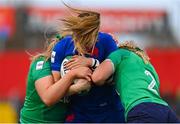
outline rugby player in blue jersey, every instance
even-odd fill
[[[62,20],[63,27],[61,32],[64,37],[61,41],[57,43],[53,50],[51,58],[51,66],[53,75],[56,81],[61,77],[60,72],[61,64],[64,58],[68,56],[79,55],[89,57],[89,61],[87,61],[86,65],[92,68],[95,68],[97,61],[101,62],[113,51],[117,50],[117,46],[115,41],[109,34],[105,33],[99,32],[100,24],[100,14],[96,12],[74,9],[67,6],[71,11],[78,15],[76,16],[70,16],[63,19]],[[70,103],[70,112],[67,118],[66,122],[70,122],[93,123],[97,123],[104,122],[102,123],[119,122],[124,122],[124,110],[119,100],[116,92],[113,85],[108,85],[108,84],[101,86],[97,86],[91,83],[92,85],[91,89],[88,93],[83,95],[81,94],[72,95]]]

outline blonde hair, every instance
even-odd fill
[[[52,51],[55,45],[59,40],[58,38],[48,38],[46,41],[45,47],[45,51],[34,56],[31,55],[31,60],[33,61],[39,58],[40,57],[45,57],[45,61],[47,61],[51,56]]]
[[[85,10],[75,9],[71,7],[70,7],[64,3],[65,6],[68,7],[69,10],[74,13],[77,14],[76,16],[74,15],[69,16],[64,18],[65,19],[61,19],[62,23],[62,27],[63,26],[60,33],[64,36],[71,35],[75,45],[75,47],[79,54],[91,54],[92,51],[95,44],[97,40],[99,30],[100,26],[100,14],[96,12],[90,11]],[[90,51],[91,49],[91,53]]]
[[[119,46],[119,48],[122,48],[127,49],[133,52],[142,58],[145,64],[148,64],[150,59],[146,53],[141,49],[132,41],[125,41],[124,43],[120,43]]]

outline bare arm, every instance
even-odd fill
[[[75,84],[70,85],[70,86],[67,91],[66,95],[70,96],[71,95],[76,94],[80,92],[91,88],[91,83],[88,81],[84,79],[76,79],[79,81]],[[52,71],[53,77],[56,79],[54,79],[56,83],[60,78],[61,77],[59,72],[57,71]]]
[[[93,73],[91,79],[92,77],[92,81],[95,83],[93,84],[99,85],[103,85],[106,81],[114,72],[113,66],[110,60],[106,60],[104,61],[97,67]]]
[[[107,82],[107,79],[112,75],[114,70],[113,71],[113,66],[110,60],[107,60],[105,61],[101,64],[100,64],[99,68],[97,65],[97,67],[93,73],[92,78],[92,82],[93,80],[94,84],[98,85],[102,85]],[[94,64],[92,64],[92,61],[93,63],[92,58],[88,58],[81,56],[73,56],[73,57],[69,62],[65,64],[65,67],[68,69],[77,68],[83,66],[90,67]]]
[[[90,90],[91,86],[91,82],[90,82],[85,79],[75,79],[78,81],[76,83],[71,85],[68,91],[67,95],[69,96],[75,94],[82,92],[80,91]]]
[[[93,62],[92,58],[87,58],[83,56],[80,56],[76,55],[74,56],[65,64],[65,68],[68,70],[75,69],[81,67],[91,67],[93,63],[91,62]],[[90,81],[92,80],[87,81],[89,80],[81,79],[76,79],[77,82],[76,83],[71,85],[69,89],[67,94],[68,96],[71,95],[76,94],[82,91],[86,90],[90,90],[91,86],[91,82]]]
[[[57,82],[61,77],[60,72],[58,71],[52,71],[52,74],[55,82]]]
[[[54,82],[53,77],[50,75],[39,79],[35,82],[35,86],[38,93],[42,100],[47,106],[51,106],[52,105],[61,99],[66,93],[68,89],[71,84],[72,80],[73,81],[70,74],[67,75],[60,80],[55,83]]]
[[[75,68],[82,67],[90,67],[91,69],[93,62],[93,58],[87,58],[83,56],[80,56],[76,55],[72,57],[65,65],[66,69],[70,70]]]
[[[48,106],[50,106],[54,104],[58,101],[63,97],[64,97],[68,90],[70,86],[74,79],[79,78],[87,78],[85,79],[90,80],[89,76],[91,75],[91,70],[87,68],[83,67],[85,68],[76,69],[72,71],[71,71],[64,76],[60,80],[55,83],[54,82],[53,77],[50,75],[39,79],[35,82],[35,86],[38,93],[44,103]]]

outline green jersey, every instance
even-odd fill
[[[115,73],[114,74],[114,80],[116,83],[116,89],[120,97],[122,103],[125,109],[125,117],[127,117],[128,112],[135,106],[138,104],[145,102],[151,102],[165,105],[167,106],[166,102],[162,100],[159,94],[159,81],[158,76],[155,70],[151,64],[150,63],[146,64],[144,63],[143,59],[133,52],[130,51],[125,49],[118,49],[118,50],[110,54],[108,58],[109,59],[111,60]]]
[[[20,122],[25,123],[38,123],[36,122],[42,123],[46,123],[50,122],[53,123],[64,122],[67,111],[67,104],[64,103],[59,101],[59,102],[54,105],[50,107],[47,107],[43,102],[37,92],[35,86],[35,81],[41,78],[46,76],[51,75],[50,62],[51,61],[45,61],[44,57],[40,57],[31,64],[28,76],[27,86],[26,91],[26,95],[24,105],[21,111],[21,115]]]

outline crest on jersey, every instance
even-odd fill
[[[38,62],[37,62],[36,66],[36,70],[41,70],[43,67],[44,61],[40,61]]]

